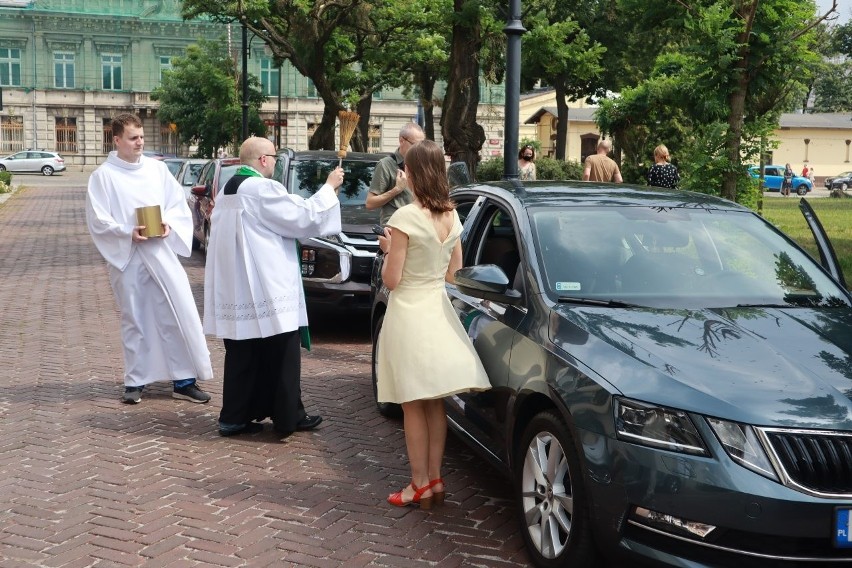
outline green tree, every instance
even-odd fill
[[[185,56],[172,59],[172,70],[164,72],[162,83],[152,92],[151,97],[160,102],[159,117],[162,122],[175,124],[182,144],[198,144],[197,157],[214,157],[217,148],[230,146],[241,137],[242,108],[235,65],[227,52],[224,41],[217,42],[202,40],[197,44],[189,45]],[[262,94],[258,80],[250,76],[249,93],[249,132],[259,136],[265,136],[265,127],[259,116],[259,110],[265,98]]]
[[[574,10],[582,12],[590,8],[589,2],[573,3],[551,0],[543,0],[532,4],[532,14],[523,22],[529,32],[523,37],[522,70],[524,82],[528,85],[540,78],[555,89],[557,109],[556,159],[565,160],[568,120],[568,101],[575,101],[595,93],[599,86],[599,79],[603,69],[602,62],[606,49],[592,39],[574,18]]]

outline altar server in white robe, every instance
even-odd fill
[[[134,404],[140,402],[143,386],[156,381],[173,380],[173,397],[199,403],[207,403],[211,397],[197,386],[196,379],[210,379],[213,375],[210,357],[198,312],[186,273],[177,256],[191,255],[192,219],[182,188],[162,162],[143,156],[144,134],[141,120],[133,114],[122,114],[112,121],[113,140],[116,148],[90,176],[86,201],[87,226],[97,248],[108,264],[109,278],[119,309],[125,368],[123,403]],[[145,227],[137,224],[136,208],[160,205],[164,236],[147,238],[141,232]]]
[[[254,433],[263,429],[261,421],[270,416],[275,429],[284,439],[295,431],[313,429],[323,420],[319,415],[307,416],[301,398],[300,375],[300,330],[308,324],[299,258],[297,239],[338,234],[341,229],[340,206],[337,194],[343,179],[343,170],[338,167],[331,171],[325,184],[308,200],[291,193],[280,183],[271,179],[276,161],[275,147],[267,138],[251,137],[243,143],[240,152],[241,167],[218,195],[212,215],[205,274],[204,331],[223,339],[225,348],[222,409],[219,418],[219,433],[224,436]]]

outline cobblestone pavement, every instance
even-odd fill
[[[369,378],[370,354],[365,319],[341,318],[315,326],[315,349],[303,357],[303,390],[308,411],[322,413],[326,420],[316,431],[296,434],[282,444],[270,431],[243,438],[221,438],[215,428],[221,400],[220,378],[203,385],[214,397],[208,406],[173,400],[166,384],[146,388],[141,405],[120,404],[122,360],[118,320],[104,265],[84,227],[84,182],[69,176],[67,184],[38,185],[39,179],[29,180],[0,209],[0,566],[98,567],[129,566],[348,566],[475,566],[504,567],[529,565],[509,496],[510,484],[451,436],[447,451],[448,504],[431,512],[393,508],[384,502],[387,493],[406,484],[407,469],[401,423],[382,418],[375,412]],[[199,304],[202,295],[203,257],[196,253],[185,262]],[[223,350],[219,341],[208,340],[217,377],[222,377]]]

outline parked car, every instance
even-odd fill
[[[837,176],[826,178],[824,184],[826,188],[830,190],[835,189],[840,189],[845,191],[850,187],[852,187],[852,170],[838,174]]]
[[[240,164],[239,158],[211,159],[204,165],[199,174],[196,183],[191,188],[188,202],[193,218],[193,235],[192,246],[193,250],[202,249],[206,253],[210,230],[210,220],[216,197],[218,193],[235,173]]]
[[[764,191],[780,191],[783,183],[785,167],[776,165],[766,165],[764,168]],[[813,190],[813,184],[809,179],[795,174],[792,181],[792,188],[798,195],[803,196]],[[759,178],[759,166],[751,166],[749,169],[750,176],[755,179]]]
[[[445,398],[450,428],[512,479],[521,533],[536,566],[597,566],[600,554],[633,566],[638,559],[665,566],[813,566],[852,562],[852,300],[830,244],[806,200],[799,202],[823,258],[823,266],[785,235],[748,208],[708,195],[623,185],[617,187],[577,182],[497,182],[462,187],[451,193],[463,222],[463,267],[445,290],[486,369],[493,389]],[[381,285],[381,254],[373,268],[373,385],[377,342],[390,293]]]
[[[172,175],[176,176],[183,164],[187,160],[184,158],[165,158],[162,160],[172,174]]]
[[[65,161],[58,153],[42,150],[36,150],[28,149],[0,158],[0,171],[19,172],[40,172],[46,176],[51,176],[55,172],[63,172],[66,168]]]
[[[209,159],[187,158],[182,160],[181,167],[175,175],[178,182],[184,187],[188,199],[191,192],[191,187],[195,185],[198,179],[200,173],[204,165],[208,163]]]
[[[302,270],[307,305],[316,307],[370,310],[370,279],[373,261],[378,250],[378,239],[370,228],[380,220],[379,211],[365,209],[366,197],[376,164],[385,155],[349,152],[341,163],[346,175],[338,197],[341,201],[342,233],[328,237],[301,240]],[[308,198],[321,188],[330,171],[340,163],[335,151],[296,151],[285,149],[279,153],[274,176],[292,193]]]

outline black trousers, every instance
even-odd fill
[[[301,366],[300,337],[298,330],[269,337],[241,340],[224,339],[225,351],[222,409],[218,421],[229,424],[245,424],[254,420],[272,419],[276,430],[283,434],[295,431],[296,424],[306,416],[301,398],[300,375]]]

